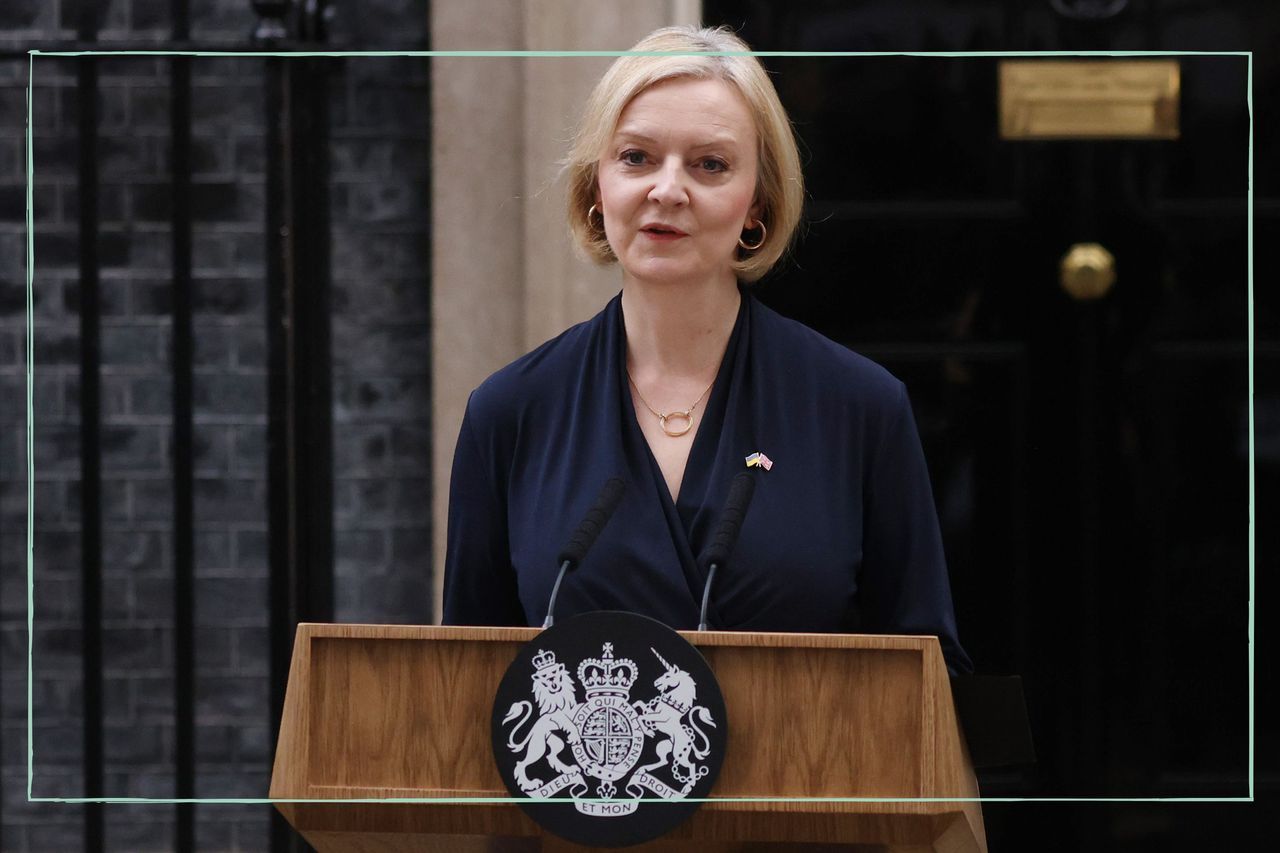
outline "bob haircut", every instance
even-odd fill
[[[755,282],[773,267],[791,244],[803,208],[803,178],[793,129],[770,80],[755,56],[697,55],[728,52],[745,53],[751,49],[728,29],[683,27],[659,28],[634,46],[632,52],[678,52],[685,55],[619,56],[592,91],[564,167],[568,177],[567,220],[576,244],[590,259],[603,265],[617,260],[602,228],[587,219],[597,193],[598,163],[626,106],[641,92],[658,83],[677,78],[719,79],[738,91],[750,109],[758,137],[758,174],[755,201],[768,234],[762,246],[752,251],[739,250],[732,266],[739,280]]]

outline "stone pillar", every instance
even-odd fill
[[[441,613],[449,477],[456,438],[469,392],[493,371],[571,325],[593,316],[617,291],[620,281],[618,268],[598,268],[573,255],[563,217],[564,186],[557,174],[585,98],[611,58],[435,58],[432,70],[432,168],[433,550],[435,614]],[[430,13],[433,50],[625,50],[651,30],[670,24],[697,24],[701,10],[699,0],[646,0],[624,4],[563,0],[472,0],[466,3],[433,2]]]

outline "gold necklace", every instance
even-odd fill
[[[684,411],[660,412],[652,407],[643,396],[628,369],[627,374],[630,382],[641,402],[649,411],[659,419],[661,428],[665,434],[671,437],[680,437],[689,432],[693,425],[693,412],[714,385],[714,379],[688,409]],[[668,419],[684,419],[684,428],[677,430],[673,430],[668,427]]]

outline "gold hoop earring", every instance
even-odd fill
[[[753,231],[758,228],[761,233],[759,240],[753,244],[749,244],[744,242],[741,236],[739,237],[738,244],[741,248],[747,251],[753,251],[758,249],[763,245],[767,238],[767,229],[762,220],[756,219],[753,225],[749,225],[743,230]]]
[[[586,216],[587,224],[589,230],[595,230],[596,227],[592,220],[594,215],[599,214],[601,218],[601,228],[603,228],[603,214],[602,210],[598,209],[597,205],[593,204],[589,209]]]

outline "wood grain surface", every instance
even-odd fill
[[[947,673],[935,638],[898,636],[681,632],[704,653],[724,691],[730,731],[726,759],[712,796],[778,798],[763,802],[711,802],[662,841],[630,849],[645,851],[890,850],[985,851],[980,803],[788,801],[787,797],[977,797],[977,788],[953,711]],[[325,800],[509,796],[492,760],[489,729],[492,698],[509,662],[538,629],[303,624],[298,627],[271,788],[272,798]],[[279,808],[319,851],[482,850],[586,850],[546,835],[514,805],[418,803],[280,803]]]

